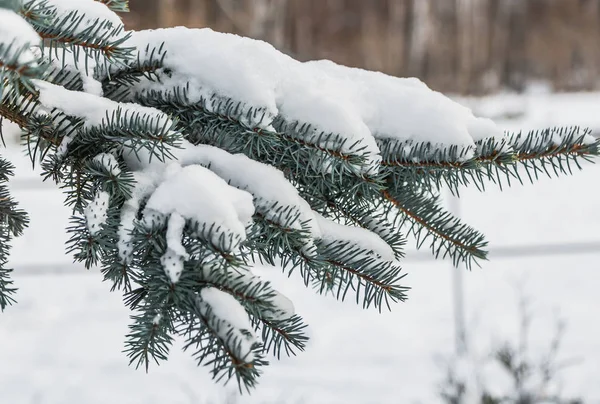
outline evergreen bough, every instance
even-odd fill
[[[241,389],[254,387],[267,354],[294,354],[306,346],[305,326],[290,301],[250,271],[255,262],[277,265],[289,274],[299,273],[305,285],[343,300],[352,294],[360,305],[380,309],[407,298],[399,261],[403,256],[404,230],[421,246],[429,245],[433,254],[469,268],[487,256],[484,236],[443,209],[439,200],[440,188],[447,187],[457,195],[461,187],[505,186],[543,175],[567,173],[598,153],[598,143],[584,130],[571,128],[499,135],[492,123],[478,118],[415,80],[394,78],[324,62],[298,63],[260,42],[205,30],[126,31],[115,11],[127,11],[127,1],[0,0],[0,116],[19,125],[31,160],[42,167],[44,177],[60,185],[73,212],[68,251],[88,268],[99,266],[105,279],[124,294],[124,302],[133,312],[125,349],[134,365],[148,367],[151,362],[165,360],[174,338],[181,338],[199,363],[210,367],[215,379],[236,379]],[[22,232],[28,221],[6,188],[13,167],[0,157],[0,308],[12,304],[15,290],[6,267],[9,241]]]

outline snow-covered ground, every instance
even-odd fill
[[[121,352],[129,318],[118,294],[109,292],[109,285],[101,283],[99,273],[75,267],[63,253],[66,236],[58,230],[65,227],[68,212],[62,205],[62,195],[47,184],[43,186],[27,171],[26,160],[11,152],[12,160],[20,160],[20,182],[15,182],[14,193],[28,211],[33,222],[23,237],[16,241],[12,261],[19,290],[18,304],[0,315],[0,404],[84,404],[221,403],[236,395],[234,385],[224,388],[212,383],[205,369],[197,368],[193,360],[175,347],[168,362],[145,373],[128,367],[125,355]],[[565,393],[584,397],[588,403],[600,403],[600,298],[599,290],[600,228],[598,182],[600,166],[586,165],[586,170],[557,180],[542,179],[535,185],[517,186],[501,192],[491,187],[484,195],[467,189],[462,194],[460,210],[464,219],[485,233],[491,245],[490,261],[464,275],[469,349],[478,354],[485,353],[490,342],[516,338],[518,326],[516,289],[521,288],[532,299],[535,316],[532,344],[534,352],[544,347],[552,330],[555,311],[568,321],[561,357],[579,361],[563,373]],[[419,254],[410,254],[404,265],[408,275],[405,281],[413,288],[408,302],[396,305],[391,313],[361,310],[353,301],[342,303],[306,290],[298,278],[288,279],[273,269],[263,268],[261,275],[271,279],[281,291],[289,296],[310,325],[311,341],[306,352],[268,366],[255,393],[227,401],[244,403],[386,404],[435,402],[436,384],[444,376],[434,358],[453,354],[452,268],[448,262],[423,260]],[[480,100],[461,100],[481,114],[490,115],[507,129],[557,126],[572,124],[591,127],[600,135],[600,93],[552,95],[537,92],[526,96],[503,95]],[[549,254],[532,257],[505,257],[509,247],[548,244],[588,245],[598,243],[597,251],[569,255],[556,248],[545,251]]]

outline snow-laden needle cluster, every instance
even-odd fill
[[[203,29],[181,28],[128,32],[115,12],[128,10],[126,0],[48,0],[0,1],[0,115],[20,125],[31,159],[65,190],[73,215],[68,250],[88,267],[99,265],[114,289],[121,289],[133,314],[125,348],[133,363],[145,366],[166,359],[173,339],[179,336],[200,364],[208,365],[216,378],[236,378],[246,388],[254,385],[267,354],[293,353],[306,347],[305,325],[288,299],[252,272],[253,264],[266,263],[300,275],[305,284],[342,299],[352,294],[360,305],[381,309],[407,297],[400,264],[406,232],[420,246],[427,243],[434,254],[469,266],[486,256],[484,236],[444,210],[438,199],[440,187],[447,186],[457,195],[461,186],[509,185],[526,173],[532,181],[541,173],[562,173],[598,152],[598,144],[588,133],[577,128],[548,130],[529,134],[503,134],[490,120],[482,119],[419,81],[341,66],[328,61],[298,62],[263,42]],[[23,229],[25,217],[0,183],[1,240],[0,265],[5,266],[8,240]],[[14,292],[5,268],[0,271],[0,302],[4,308]],[[0,181],[6,182],[10,167],[0,160]]]

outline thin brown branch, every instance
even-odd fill
[[[381,165],[388,167],[405,167],[410,168],[414,167],[421,168],[441,169],[456,168],[464,168],[467,162],[457,162],[435,161],[421,161],[417,162],[409,161],[382,161]]]
[[[14,109],[8,108],[4,104],[0,103],[0,116],[1,116],[18,125],[19,127],[24,128],[27,124],[27,119],[23,116],[17,113]]]
[[[268,218],[260,212],[256,212],[254,215],[270,225],[277,228],[281,231],[285,233],[292,233],[297,230],[295,229],[283,226],[279,223],[278,223],[273,220]]]
[[[27,76],[28,74],[29,66],[25,65],[22,65],[8,64],[0,60],[0,69],[4,69],[15,73],[20,76]]]
[[[530,153],[522,153],[516,154],[517,161],[525,161],[545,158],[549,159],[557,157],[564,155],[575,155],[579,156],[589,154],[585,151],[586,147],[585,145],[578,144],[571,147],[566,146],[561,148],[555,146],[549,149],[542,154]]]
[[[360,272],[340,262],[333,260],[326,260],[326,262],[339,268],[351,273],[361,279],[386,291],[386,292],[391,293],[393,288],[392,286],[383,283],[377,280],[370,276]]]
[[[59,42],[65,44],[71,44],[86,48],[100,50],[109,60],[117,50],[117,48],[113,46],[104,46],[97,44],[86,42],[74,37],[70,37],[64,36],[64,37],[47,34],[38,32],[41,38],[44,39]]]
[[[495,161],[500,154],[501,153],[495,150],[493,152],[487,155],[483,156],[477,156],[474,160],[480,163],[483,164],[495,163],[501,164],[503,163]]]
[[[286,341],[293,342],[293,338],[290,337],[289,333],[288,333],[282,329],[274,325],[271,321],[261,318],[260,317],[260,321],[271,329],[275,332],[283,337]]]
[[[403,213],[416,222],[424,227],[429,231],[458,247],[474,255],[478,254],[477,248],[473,246],[469,246],[453,238],[433,227],[422,218],[416,215],[412,212],[404,207],[401,202],[396,199],[385,189],[382,194],[386,200],[390,202]]]
[[[434,161],[428,160],[415,162],[413,161],[382,161],[381,165],[388,167],[403,167],[412,168],[414,167],[426,169],[467,169],[469,164],[481,164],[500,163],[495,161],[500,153],[497,151],[493,151],[492,153],[481,156],[477,156],[472,159],[464,161]]]
[[[472,168],[467,166],[473,163],[477,164],[473,169],[481,165],[491,164],[506,165],[506,163],[501,161],[496,161],[499,154],[498,150],[484,156],[478,156],[470,160],[462,162],[436,161],[421,161],[417,162],[409,161],[383,161],[380,165],[388,167],[415,168],[421,168],[423,173],[427,170],[464,169]],[[564,155],[583,155],[588,154],[581,149],[585,149],[585,145],[576,145],[572,147],[565,146],[561,148],[555,146],[541,154],[537,153],[519,153],[513,155],[513,162],[533,160],[548,158],[548,159]]]
[[[338,158],[347,161],[352,157],[352,155],[346,154],[340,151],[329,149],[321,146],[315,143],[309,142],[308,141],[291,136],[284,133],[280,133],[276,133],[286,140],[306,147],[315,149],[321,151],[330,155],[330,156]]]
[[[110,75],[110,81],[114,82],[119,80],[126,76],[131,75],[139,74],[143,75],[147,73],[154,73],[163,67],[159,65],[148,65],[150,66],[133,67],[128,70],[123,70],[116,72],[118,73]]]

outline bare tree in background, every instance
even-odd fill
[[[395,75],[420,77],[433,87],[445,91],[467,93],[483,93],[505,88],[522,90],[530,80],[547,80],[559,90],[593,89],[599,85],[600,69],[600,0],[131,0],[132,15],[126,16],[128,26],[142,28],[179,25],[202,27],[207,26],[220,31],[233,32],[264,40],[302,60],[327,58],[344,64],[378,70]]]

